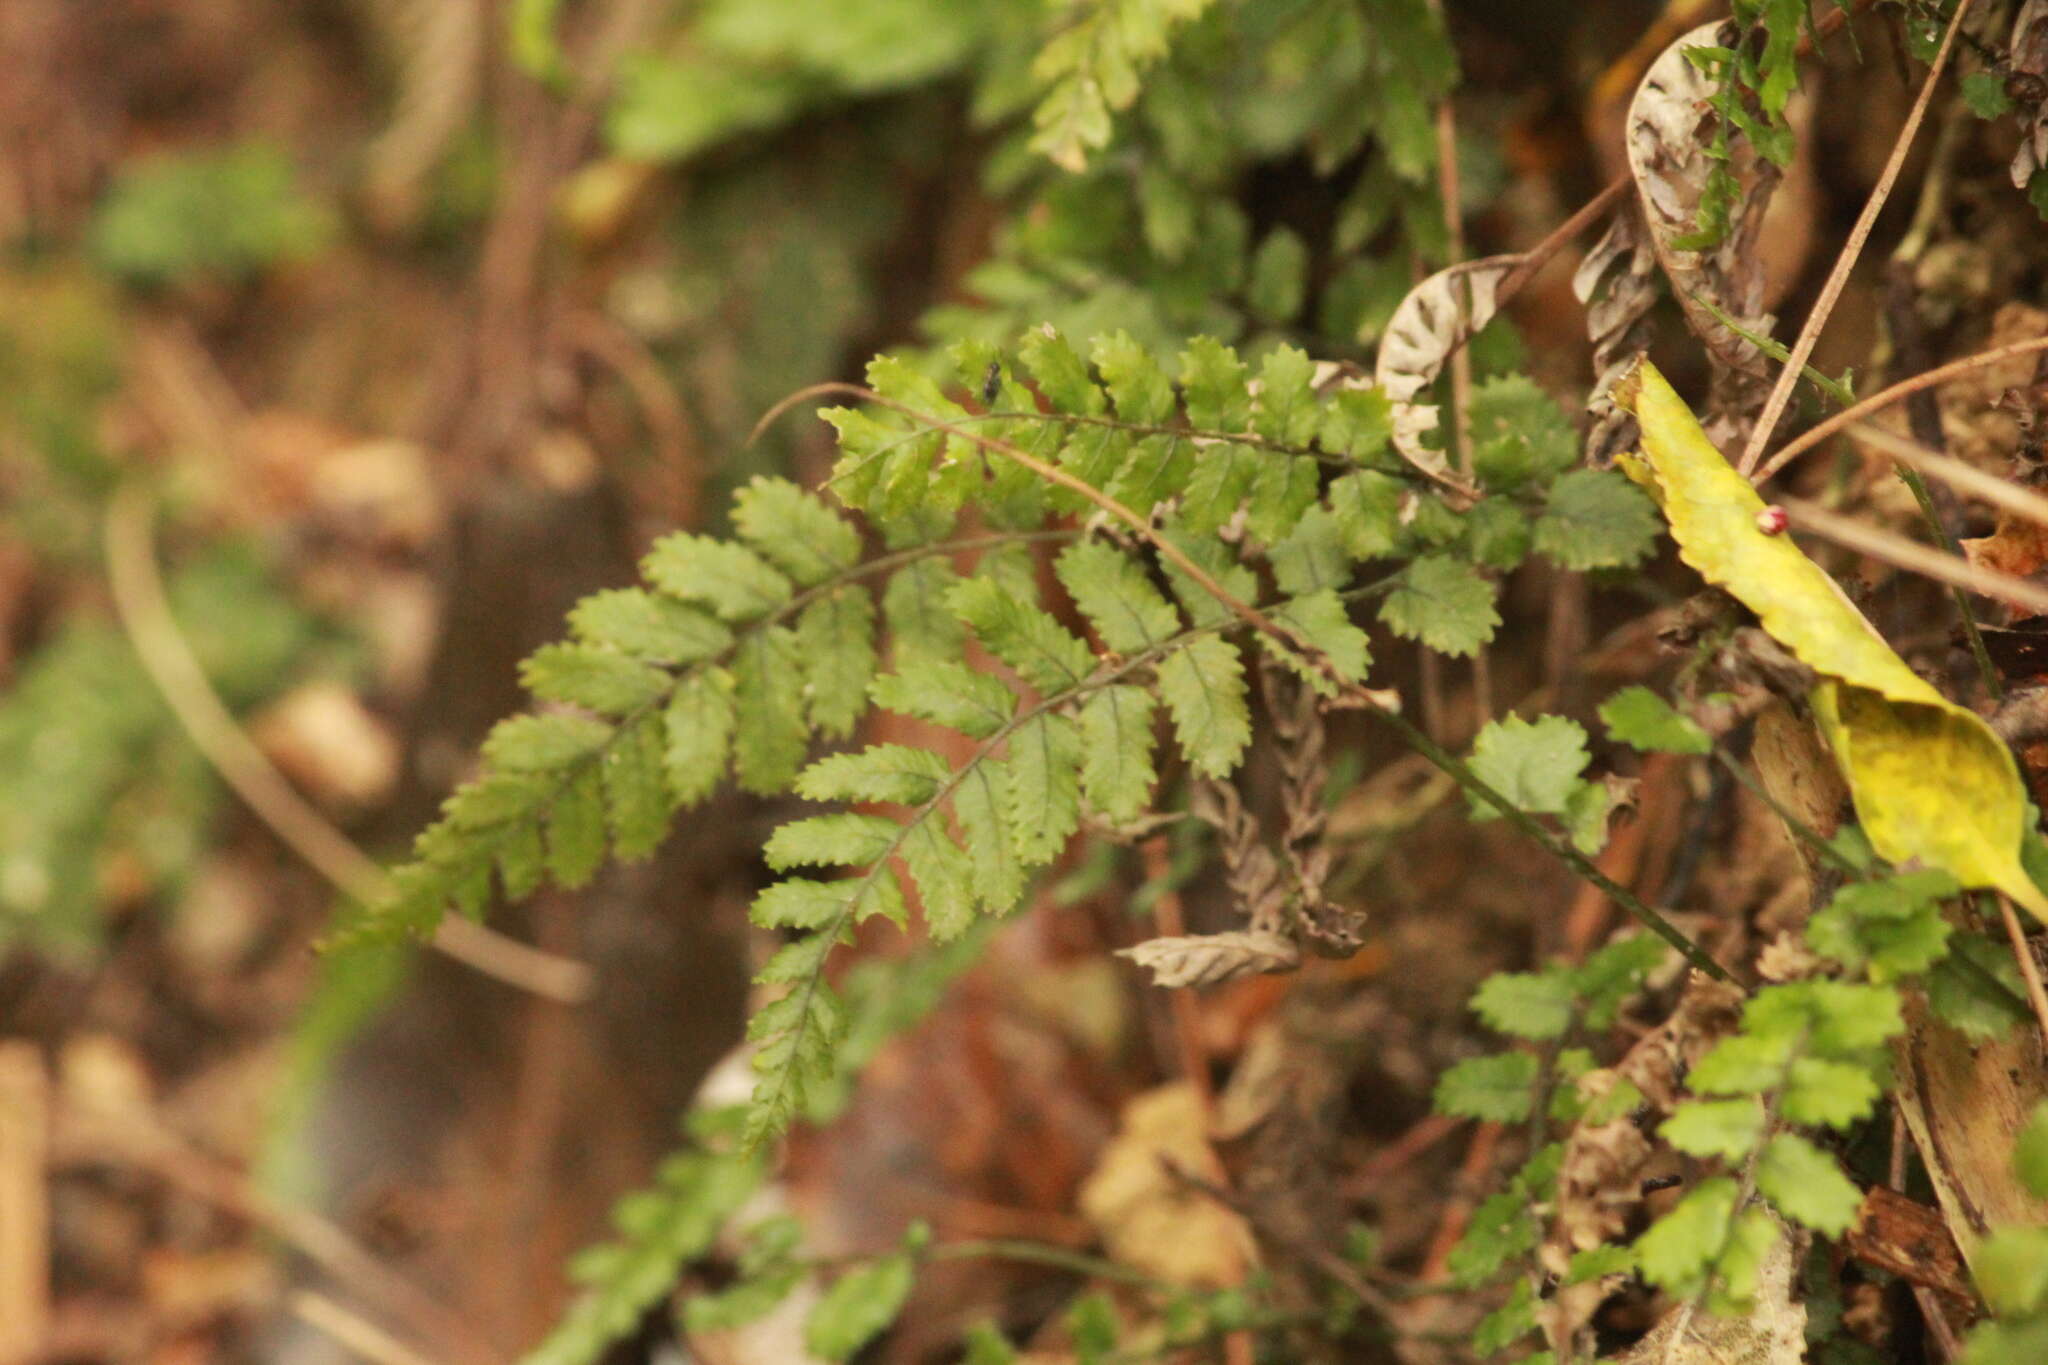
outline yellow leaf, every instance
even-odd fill
[[[1617,402],[1635,415],[1642,429],[1642,450],[1623,459],[1624,470],[1657,497],[1685,562],[1754,611],[1765,630],[1820,676],[1810,701],[1843,770],[1860,820],[1876,852],[1895,864],[1919,863],[1947,871],[1965,886],[1994,888],[2048,921],[2048,899],[2024,872],[2019,857],[2027,798],[2010,751],[1975,713],[1949,700],[1905,665],[1829,576],[1784,535],[1766,535],[1756,520],[1765,505],[1746,479],[1728,464],[1657,369],[1644,362],[1614,388]]]

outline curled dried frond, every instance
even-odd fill
[[[1590,1106],[1619,1110],[1604,1122],[1583,1122],[1570,1134],[1559,1169],[1555,1214],[1539,1257],[1545,1269],[1564,1278],[1574,1255],[1622,1237],[1643,1194],[1642,1183],[1658,1150],[1649,1138],[1650,1118],[1670,1113],[1680,1097],[1686,1075],[1712,1047],[1736,1028],[1744,994],[1737,988],[1694,974],[1671,1017],[1641,1037],[1615,1067],[1588,1073],[1578,1081],[1580,1096]],[[1581,1345],[1593,1313],[1612,1288],[1595,1279],[1560,1288],[1540,1315],[1543,1331],[1562,1357]]]
[[[2010,46],[2011,78],[2030,78],[2035,91],[2048,92],[2048,0],[2025,0],[2015,17]],[[2028,186],[2036,172],[2048,166],[2048,99],[2036,98],[2027,112],[2019,147],[2011,165],[2012,183],[2023,190]]]
[[[1633,446],[1637,429],[1633,418],[1614,403],[1609,390],[1647,346],[1645,320],[1658,295],[1656,257],[1639,208],[1626,204],[1614,214],[1605,233],[1576,269],[1572,283],[1574,294],[1586,308],[1587,335],[1592,345],[1596,380],[1586,406],[1591,419],[1585,443],[1587,461],[1599,468],[1611,465],[1615,453]]]
[[[1316,693],[1295,675],[1268,659],[1262,659],[1261,679],[1283,779],[1281,798],[1285,822],[1281,843],[1296,893],[1300,932],[1311,950],[1322,956],[1347,957],[1362,945],[1361,913],[1330,901],[1326,889],[1331,857],[1326,837],[1328,818],[1326,792],[1329,776],[1324,725]]]
[[[1155,938],[1118,952],[1151,972],[1154,984],[1166,988],[1213,985],[1250,975],[1291,971],[1299,965],[1300,950],[1292,938],[1283,933],[1254,929],[1206,935]]]
[[[1287,925],[1288,884],[1278,861],[1264,840],[1258,818],[1245,807],[1235,788],[1224,781],[1202,780],[1192,789],[1190,811],[1217,831],[1228,883],[1254,930],[1284,935]]]
[[[1428,277],[1409,291],[1389,321],[1377,355],[1375,381],[1393,403],[1392,441],[1401,455],[1423,473],[1440,484],[1467,492],[1464,482],[1450,470],[1443,451],[1423,444],[1423,436],[1440,425],[1438,407],[1425,399],[1449,357],[1494,318],[1500,307],[1499,286],[1526,259],[1520,255],[1501,255],[1455,265]]]
[[[1731,229],[1712,249],[1692,250],[1680,245],[1695,229],[1709,174],[1720,164],[1710,152],[1710,109],[1716,83],[1687,56],[1687,48],[1732,45],[1735,39],[1721,24],[1711,24],[1692,30],[1666,49],[1645,75],[1630,106],[1626,127],[1626,151],[1655,257],[1668,276],[1690,328],[1705,346],[1714,372],[1704,427],[1723,449],[1744,436],[1770,385],[1766,356],[1713,315],[1716,309],[1752,333],[1768,335],[1775,320],[1761,308],[1765,281],[1757,243],[1765,208],[1782,174],[1742,136],[1729,139],[1730,168],[1744,192]]]

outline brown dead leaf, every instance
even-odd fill
[[[1765,212],[1781,174],[1743,138],[1735,138],[1729,165],[1745,188],[1738,218],[1720,245],[1704,253],[1674,245],[1694,228],[1708,175],[1719,163],[1708,154],[1712,115],[1706,111],[1717,82],[1687,57],[1686,49],[1730,42],[1720,23],[1695,28],[1668,47],[1646,73],[1631,104],[1626,125],[1626,150],[1652,246],[1690,328],[1706,348],[1714,374],[1703,424],[1712,442],[1725,448],[1742,435],[1769,388],[1770,374],[1766,359],[1757,348],[1714,318],[1708,303],[1750,331],[1769,335],[1775,320],[1763,308],[1765,277],[1758,248]]]
[[[385,796],[398,777],[401,743],[389,725],[365,707],[356,692],[338,680],[322,680],[303,684],[266,706],[249,724],[251,738],[293,783],[325,804],[362,808]]]
[[[1209,1177],[1214,1175],[1214,1159],[1205,1134],[1206,1121],[1200,1096],[1191,1084],[1177,1081],[1138,1096],[1125,1107],[1119,1132],[1105,1148],[1095,1169],[1081,1187],[1078,1207],[1099,1232],[1113,1260],[1176,1284],[1217,1288],[1239,1283],[1253,1252],[1250,1230],[1240,1216],[1174,1176],[1173,1166]]]
[[[1804,1303],[1794,1294],[1794,1238],[1781,1226],[1781,1236],[1759,1267],[1755,1297],[1749,1313],[1739,1317],[1714,1317],[1688,1302],[1671,1310],[1643,1340],[1614,1358],[1618,1365],[1799,1365],[1806,1360],[1806,1314]]]
[[[1151,972],[1154,986],[1169,989],[1217,984],[1250,975],[1291,971],[1300,965],[1300,951],[1293,939],[1284,934],[1256,929],[1204,935],[1155,938],[1117,952]]]
[[[1449,467],[1444,452],[1424,445],[1421,438],[1440,424],[1438,407],[1424,400],[1449,357],[1493,318],[1499,309],[1498,286],[1525,258],[1519,255],[1503,255],[1461,263],[1431,275],[1408,292],[1387,325],[1376,359],[1375,381],[1393,402],[1393,442],[1401,455],[1422,472],[1441,483],[1462,486]]]

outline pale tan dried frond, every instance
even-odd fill
[[[1154,985],[1168,989],[1213,985],[1251,975],[1290,971],[1299,965],[1300,951],[1293,939],[1285,934],[1256,929],[1215,934],[1157,938],[1118,951],[1118,955],[1131,959],[1152,973]]]
[[[1363,911],[1334,903],[1325,890],[1332,860],[1327,840],[1329,768],[1322,712],[1316,692],[1291,671],[1268,656],[1262,656],[1260,677],[1282,776],[1281,804],[1285,822],[1280,843],[1293,883],[1298,929],[1310,949],[1321,956],[1340,958],[1356,953],[1363,942]]]
[[[1648,346],[1646,319],[1659,293],[1656,257],[1638,207],[1631,203],[1616,211],[1601,239],[1581,261],[1572,279],[1573,294],[1586,308],[1586,331],[1593,348],[1594,385],[1586,405],[1591,421],[1585,442],[1586,460],[1597,467],[1610,465],[1616,453],[1634,446],[1637,430],[1634,417],[1618,407],[1611,398],[1612,386]]]
[[[2048,82],[2048,0],[2025,0],[2015,17],[2010,44],[2009,59],[2013,75],[2032,77],[2037,82]],[[2025,189],[2036,172],[2048,165],[2048,99],[2023,112],[2024,123],[2019,147],[2011,164],[2012,181],[2016,188]]]
[[[1673,243],[1693,231],[1709,173],[1719,164],[1709,153],[1714,117],[1707,104],[1716,91],[1716,82],[1685,55],[1689,47],[1733,45],[1734,37],[1718,23],[1697,27],[1667,48],[1646,73],[1631,104],[1626,124],[1626,152],[1656,259],[1668,277],[1690,328],[1706,348],[1714,372],[1703,425],[1716,444],[1728,450],[1745,435],[1771,384],[1766,356],[1714,317],[1707,302],[1753,333],[1768,335],[1775,320],[1762,309],[1765,279],[1757,244],[1766,206],[1782,175],[1743,138],[1734,138],[1729,165],[1744,188],[1736,221],[1720,245],[1707,252],[1684,249]]]
[[[1191,792],[1190,812],[1217,831],[1227,880],[1253,930],[1282,933],[1287,925],[1288,889],[1279,862],[1265,842],[1259,819],[1245,807],[1235,788],[1227,783],[1204,779],[1196,783]]]
[[[1498,313],[1500,284],[1526,259],[1520,255],[1503,255],[1457,264],[1428,277],[1408,292],[1387,325],[1376,357],[1375,381],[1393,404],[1392,440],[1398,451],[1410,464],[1440,484],[1464,491],[1464,481],[1451,470],[1444,451],[1424,445],[1422,438],[1440,424],[1439,410],[1425,398],[1449,358]]]

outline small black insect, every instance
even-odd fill
[[[1002,375],[1000,360],[992,360],[988,366],[981,387],[981,396],[984,407],[988,407],[993,405],[999,392]]]

